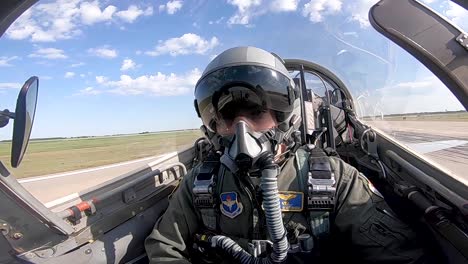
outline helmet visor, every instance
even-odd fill
[[[287,113],[292,112],[295,98],[294,85],[290,78],[272,69],[260,66],[250,65],[244,65],[219,69],[207,75],[199,81],[195,88],[195,96],[197,107],[204,125],[208,127],[211,131],[216,131],[216,124],[222,122],[232,120],[239,113],[247,110],[251,113],[257,112],[259,113],[271,110],[276,112]]]

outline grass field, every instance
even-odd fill
[[[12,170],[16,177],[20,178],[62,172],[92,167],[126,161],[151,156],[167,153],[193,145],[194,141],[203,135],[199,130],[186,130],[188,131],[167,132],[144,134],[90,138],[68,139],[46,140],[31,141],[20,168]],[[6,142],[0,142],[0,160],[6,164],[9,170],[11,145]]]

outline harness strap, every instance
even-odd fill
[[[216,182],[220,163],[218,158],[213,155],[208,157],[196,171],[196,176],[194,180],[193,187],[193,196],[194,205],[199,211],[201,215],[203,223],[206,228],[211,231],[217,231],[217,225],[218,215],[216,209],[217,202],[216,187]]]
[[[259,214],[257,208],[254,208],[253,211],[253,239],[261,239],[261,233],[259,221]]]
[[[325,237],[330,233],[330,214],[334,209],[336,188],[334,187],[335,183],[335,178],[330,163],[329,158],[324,151],[319,148],[315,148],[307,150],[300,148],[296,153],[296,157],[298,165],[298,173],[301,189],[305,191],[307,198],[307,209],[306,216],[310,225],[312,235],[317,239]],[[307,181],[304,179],[307,174]],[[305,182],[307,187],[303,186]]]
[[[208,229],[211,231],[216,231],[217,216],[215,211],[214,208],[201,208],[199,209],[201,214],[203,223],[207,229]]]
[[[309,220],[310,224],[311,232],[313,236],[318,238],[322,238],[328,235],[330,231],[330,225],[329,212],[322,212],[318,215],[317,212],[309,211]]]

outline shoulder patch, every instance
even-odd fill
[[[303,209],[303,205],[304,195],[302,192],[288,191],[279,191],[279,195],[281,210],[284,212],[301,212]]]
[[[220,194],[220,198],[221,202],[220,207],[221,213],[230,218],[234,218],[242,213],[243,209],[243,205],[242,204],[238,199],[238,194],[235,192],[225,192]]]

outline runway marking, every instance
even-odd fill
[[[72,199],[79,198],[79,194],[77,193],[72,193],[72,194],[59,198],[49,202],[45,203],[45,206],[48,208],[50,208],[63,203]]]
[[[139,161],[143,161],[145,160],[159,158],[150,163],[147,164],[150,166],[154,166],[152,165],[157,164],[167,159],[175,156],[179,152],[171,152],[166,154],[152,157],[129,161],[116,164],[98,167],[86,170],[78,171],[76,171],[68,173],[63,173],[59,175],[66,176],[70,175],[70,174],[70,173],[74,173],[75,174],[71,174],[72,175],[76,174],[76,172],[87,172],[95,170],[104,169],[111,167],[114,167],[127,164],[135,163]],[[79,198],[80,197],[80,193],[77,192],[70,194],[45,203],[46,208],[51,208],[64,203],[73,199]],[[51,175],[51,176],[39,177],[41,178],[37,180],[44,180],[48,179],[52,176],[58,176],[56,175]]]
[[[54,174],[46,176],[42,176],[32,177],[17,181],[20,183],[25,183],[38,181],[51,179],[56,178],[65,177],[73,175],[85,173],[95,171],[112,168],[127,165],[134,163],[141,162],[147,160],[155,159],[162,156],[163,155],[158,155],[160,156],[154,156],[135,160],[118,163],[114,164],[108,165],[92,168],[81,170],[68,172],[64,173]]]
[[[468,143],[468,141],[464,140],[443,140],[441,141],[426,142],[416,143],[404,143],[407,145],[411,148],[422,154],[431,153],[436,151],[448,149],[459,146],[464,145]]]

